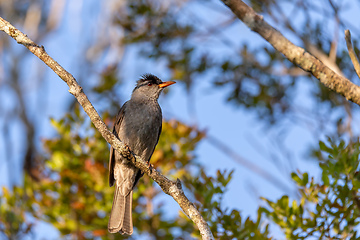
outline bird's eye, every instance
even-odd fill
[[[148,86],[152,86],[152,83],[148,83]]]

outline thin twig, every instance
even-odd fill
[[[90,118],[95,127],[102,135],[107,142],[122,155],[128,155],[131,162],[144,173],[145,173],[157,183],[158,183],[164,192],[174,198],[184,212],[197,226],[203,239],[214,239],[209,227],[205,220],[200,213],[195,207],[193,203],[188,200],[183,191],[180,180],[172,181],[167,178],[154,169],[150,170],[146,161],[137,156],[133,155],[125,146],[107,127],[77,82],[75,78],[47,54],[43,46],[39,46],[30,39],[24,34],[13,26],[8,22],[0,17],[0,30],[3,31],[30,50],[33,54],[39,58],[55,72],[69,87],[69,92],[73,94]]]
[[[347,30],[349,29],[345,30],[345,38],[348,51],[355,70],[359,78],[360,78],[360,65],[354,50],[352,44],[351,38],[351,34],[349,30]]]

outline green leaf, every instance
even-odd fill
[[[308,179],[308,174],[306,171],[303,175],[303,178],[301,182],[302,184],[302,186],[306,186],[308,182],[309,178]]]
[[[323,172],[322,175],[322,179],[323,183],[325,186],[329,186],[330,182],[329,177],[327,173],[328,172]]]
[[[291,174],[292,179],[300,186],[302,185],[302,181],[300,177],[299,177],[297,173],[293,172]]]

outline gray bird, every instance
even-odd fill
[[[164,88],[175,83],[172,81],[163,82],[157,77],[150,74],[145,74],[137,83],[130,100],[124,103],[118,114],[114,125],[113,132],[119,139],[129,147],[132,152],[141,158],[149,162],[159,138],[162,127],[162,112],[157,100],[160,94]],[[112,208],[110,215],[108,226],[108,232],[113,233],[119,232],[123,234],[131,235],[133,233],[132,214],[132,200],[133,190],[138,181],[143,175],[140,170],[132,165],[127,158],[120,154],[111,147],[110,151],[109,168],[109,186],[116,184]]]

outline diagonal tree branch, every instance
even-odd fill
[[[360,105],[360,87],[350,81],[346,78],[339,75],[325,65],[318,59],[306,51],[302,48],[295,45],[286,38],[277,30],[270,25],[250,7],[240,0],[222,0],[223,3],[228,6],[235,15],[249,27],[252,31],[256,32],[272,45],[275,49],[284,54],[287,59],[304,70],[311,73],[314,76],[323,84],[330,89],[345,97],[348,100]]]
[[[145,173],[157,183],[158,183],[164,192],[174,198],[184,212],[197,226],[203,239],[214,239],[212,234],[208,225],[200,213],[195,207],[193,203],[188,200],[183,191],[180,180],[172,181],[154,169],[150,170],[146,161],[132,154],[119,139],[115,137],[105,124],[77,82],[75,78],[47,54],[43,46],[39,46],[30,39],[24,34],[13,26],[7,21],[0,17],[0,30],[6,33],[17,41],[17,43],[21,44],[30,50],[33,54],[39,58],[55,72],[69,87],[69,91],[78,101],[90,118],[96,128],[110,145],[120,153],[127,155],[130,161],[138,168]]]

